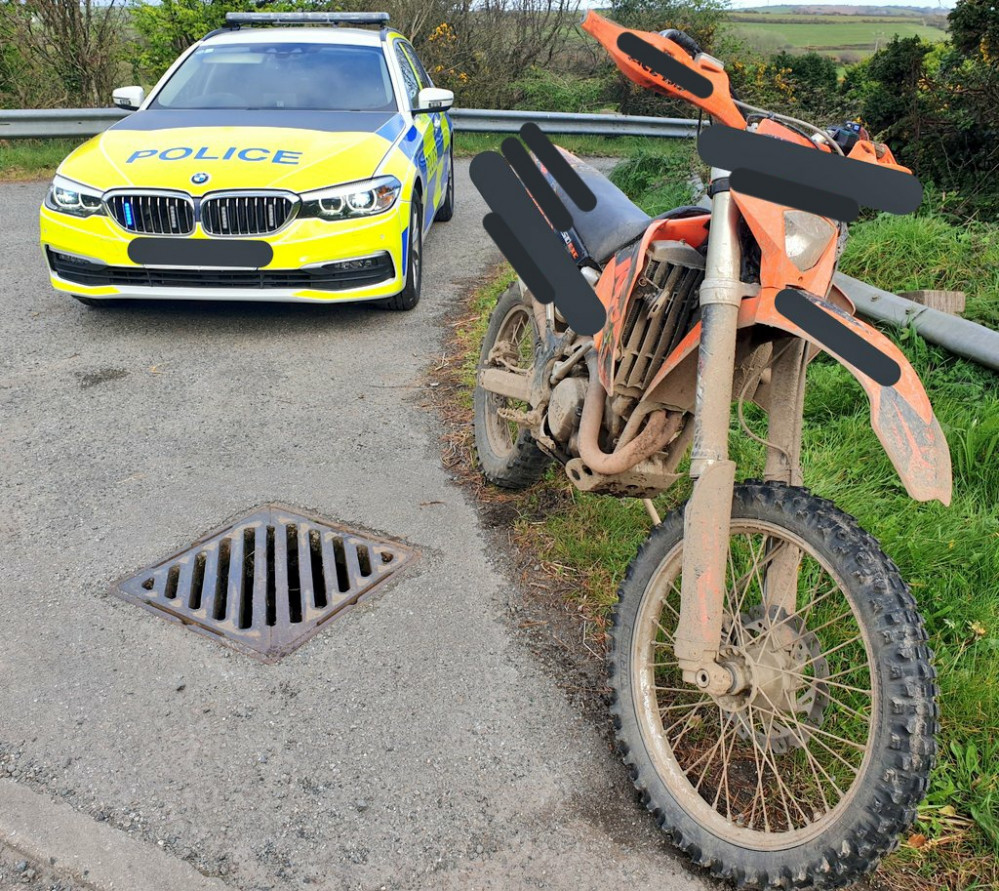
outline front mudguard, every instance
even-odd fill
[[[760,325],[778,329],[802,338],[833,356],[853,374],[868,395],[871,408],[871,425],[911,497],[919,501],[940,500],[945,506],[950,504],[952,493],[951,459],[946,439],[933,411],[920,379],[902,352],[878,330],[853,316],[840,306],[810,294],[805,295],[812,304],[828,316],[830,326],[841,325],[896,364],[899,372],[897,380],[889,386],[882,385],[827,343],[814,325],[807,332],[777,309],[778,288],[763,288],[758,295],[742,300],[738,324],[740,329]],[[655,399],[657,387],[670,388],[669,375],[698,349],[701,331],[699,322],[665,361],[663,367],[646,391]]]
[[[852,373],[866,392],[870,401],[872,427],[897,471],[910,496],[919,501],[938,500],[949,506],[952,493],[951,459],[947,442],[933,411],[921,381],[901,350],[879,331],[828,301],[810,294],[803,295],[828,318],[828,326],[843,326],[897,365],[899,370],[898,380],[890,386],[882,385],[830,346],[822,331],[811,326],[806,332],[777,308],[777,289],[764,289],[759,296],[745,302],[755,302],[754,322],[783,330],[801,337],[831,354]]]

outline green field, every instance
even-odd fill
[[[932,42],[944,40],[946,32],[929,24],[932,20],[925,17],[849,16],[811,16],[782,13],[730,13],[729,18],[732,33],[756,48],[767,51],[814,51],[838,58],[844,53],[850,53],[858,57],[865,57],[896,35],[903,37],[917,36]]]

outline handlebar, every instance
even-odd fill
[[[683,49],[693,58],[702,52],[701,48],[695,40],[687,33],[678,29],[667,29],[659,32],[660,36],[670,40],[675,43]]]

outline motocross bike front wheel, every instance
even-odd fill
[[[913,820],[936,755],[936,689],[925,632],[914,601],[897,568],[853,518],[803,489],[751,480],[735,489],[729,538],[721,656],[738,667],[746,686],[739,692],[714,697],[683,681],[672,647],[679,614],[684,541],[683,510],[672,513],[650,535],[629,568],[615,613],[610,660],[618,743],[643,801],[673,842],[714,874],[754,888],[837,888],[848,884],[875,867]]]
[[[477,384],[473,396],[475,442],[480,466],[486,478],[495,485],[511,489],[527,488],[542,476],[551,459],[539,449],[530,433],[502,415],[503,410],[530,411],[531,405],[488,392]],[[479,369],[495,367],[529,376],[533,373],[534,358],[539,344],[539,335],[530,298],[521,294],[518,283],[514,282],[500,298],[493,312],[481,349]]]

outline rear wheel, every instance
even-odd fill
[[[611,676],[618,741],[643,801],[672,840],[698,863],[741,886],[835,888],[849,884],[876,866],[914,819],[935,757],[936,691],[924,629],[911,594],[893,563],[851,517],[802,489],[754,482],[735,487],[724,606],[722,660],[739,667],[742,691],[714,697],[683,681],[672,647],[679,615],[683,547],[683,511],[676,511],[656,527],[636,557],[621,588],[612,635]]]
[[[474,393],[474,432],[479,463],[486,478],[495,485],[512,489],[523,489],[538,481],[551,459],[540,450],[529,432],[500,414],[505,409],[529,411],[530,405],[490,393],[477,384]],[[519,285],[515,282],[501,297],[493,311],[480,354],[479,368],[497,367],[527,375],[532,373],[539,337],[530,300],[520,294]]]
[[[407,260],[406,282],[401,292],[377,304],[382,308],[395,311],[407,311],[413,309],[419,302],[421,296],[423,239],[422,224],[422,205],[418,194],[414,193],[411,203],[411,214],[409,226],[409,245]]]

